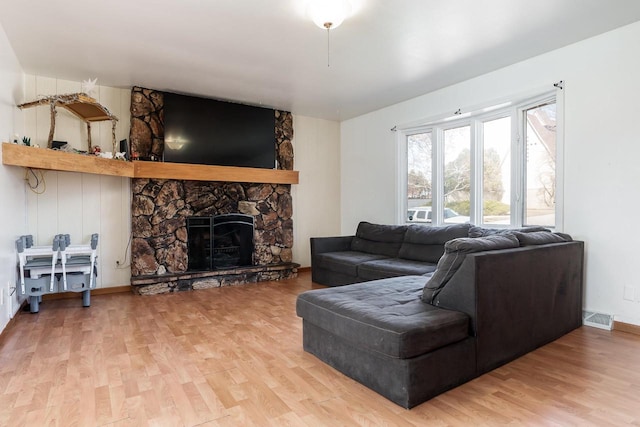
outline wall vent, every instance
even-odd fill
[[[606,314],[588,311],[583,311],[583,325],[608,330],[612,330],[613,316]]]

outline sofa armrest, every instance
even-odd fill
[[[351,244],[354,236],[340,236],[336,237],[318,237],[310,238],[311,256],[322,253],[342,251],[347,251],[351,249]]]
[[[434,306],[461,311],[471,316],[471,334],[476,336],[477,364],[478,374],[483,373],[556,339],[582,325],[582,306],[584,242],[572,242],[532,246],[469,254],[459,269],[434,300]]]

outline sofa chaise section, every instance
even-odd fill
[[[404,407],[411,407],[471,378],[475,372],[475,356],[473,339],[469,335],[469,316],[461,312],[439,308],[422,302],[420,298],[425,282],[425,276],[406,276],[318,290],[301,294],[298,299],[296,307],[298,315],[303,317],[303,345],[304,349],[354,379]]]

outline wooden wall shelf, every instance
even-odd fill
[[[93,156],[70,153],[48,149],[31,147],[9,143],[2,143],[2,156],[3,164],[7,165],[20,166],[37,169],[65,171],[117,176],[133,177],[133,164],[129,162],[101,158]]]
[[[242,167],[216,166],[176,163],[164,163],[156,162],[134,161],[134,177],[139,178],[149,178],[172,179],[206,181],[234,182],[253,183],[288,184],[298,184],[298,171]]]
[[[2,162],[6,165],[19,166],[37,169],[55,170],[137,178],[149,178],[229,182],[263,183],[276,184],[299,184],[299,171],[253,168],[198,165],[174,163],[150,162],[141,161],[127,162],[47,149],[37,148],[8,143],[2,143]]]

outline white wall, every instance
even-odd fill
[[[27,190],[27,231],[34,236],[34,243],[44,245],[49,244],[55,234],[70,233],[72,243],[87,243],[92,233],[99,233],[98,272],[97,288],[130,285],[130,271],[125,253],[129,240],[131,220],[130,211],[130,178],[77,173],[48,171],[44,173],[45,185],[35,190],[41,194]],[[98,86],[92,96],[118,118],[116,129],[116,140],[128,139],[130,123],[130,90]],[[25,76],[25,102],[34,100],[41,96],[81,92],[81,82],[69,81],[30,75]],[[86,124],[62,108],[58,108],[57,112],[54,140],[66,141],[74,148],[87,151],[87,131]],[[46,147],[50,126],[50,115],[48,106],[40,106],[23,111],[25,126],[24,134],[31,138],[31,143]],[[105,151],[112,151],[112,121],[92,123],[92,146],[98,145]],[[120,261],[123,268],[117,268],[116,261]]]
[[[24,187],[22,178],[23,172],[21,168],[0,166],[0,184],[2,201],[0,207],[0,332],[4,329],[19,307],[17,291],[10,297],[10,288],[15,287],[16,275],[16,266],[15,241],[17,237],[25,232],[25,200]],[[13,134],[22,132],[22,114],[15,106],[22,99],[24,90],[22,70],[1,26],[0,29],[0,141],[10,141]]]
[[[342,234],[353,233],[359,220],[394,223],[397,196],[397,160],[395,133],[389,131],[393,126],[477,105],[542,87],[551,88],[552,83],[562,79],[566,82],[565,103],[565,212],[564,231],[586,242],[586,286],[584,304],[586,309],[615,315],[616,320],[640,325],[640,275],[637,268],[640,253],[635,243],[635,213],[640,211],[639,183],[640,179],[638,129],[638,100],[640,96],[640,56],[637,51],[640,40],[640,22],[516,64],[453,86],[343,122],[341,126],[341,142]],[[623,300],[624,285],[634,287],[636,301]]]
[[[293,115],[294,135],[293,141],[294,149],[294,169],[299,171],[299,184],[292,186],[294,231],[293,261],[305,267],[311,266],[309,237],[340,235],[340,128],[338,122],[324,120],[302,116]]]

